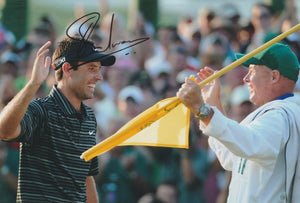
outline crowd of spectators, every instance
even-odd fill
[[[138,13],[133,17],[131,29],[127,29],[123,18],[115,12],[113,27],[110,31],[112,13],[106,13],[100,23],[90,37],[99,47],[105,47],[109,39],[110,35],[114,42],[136,39],[143,37],[150,37],[150,39],[140,44],[116,53],[117,61],[112,67],[102,68],[104,80],[98,83],[95,93],[95,98],[85,102],[94,109],[98,123],[98,130],[97,141],[99,142],[112,135],[127,122],[149,107],[162,99],[175,96],[176,92],[186,77],[194,74],[200,69],[206,66],[219,70],[235,60],[235,53],[248,53],[279,34],[287,30],[298,23],[295,0],[286,0],[281,10],[264,3],[256,3],[251,10],[251,19],[241,21],[242,16],[234,5],[228,4],[222,6],[222,11],[200,8],[197,17],[183,16],[176,25],[159,26],[157,30]],[[189,137],[190,145],[189,150],[172,148],[136,146],[127,146],[117,147],[98,157],[99,161],[99,175],[95,178],[101,203],[125,202],[123,203],[137,202],[141,203],[154,202],[175,203],[198,202],[203,203],[226,202],[227,192],[230,175],[223,170],[212,151],[208,148],[207,137],[198,129],[198,120],[191,116]],[[7,104],[10,100],[25,84],[31,73],[32,63],[38,48],[48,40],[53,41],[52,50],[64,36],[60,36],[56,33],[55,24],[49,16],[44,16],[36,26],[20,41],[16,41],[12,33],[0,25],[0,110]],[[256,108],[249,100],[249,93],[243,84],[243,78],[248,71],[244,67],[238,66],[230,71],[220,78],[223,87],[222,92],[222,99],[227,115],[239,122],[247,115]],[[15,198],[18,173],[18,144],[0,142],[0,202],[6,203],[15,202]],[[290,46],[300,60],[300,33],[296,32],[282,41]],[[35,97],[41,97],[46,96],[55,82],[53,69],[48,78]],[[124,44],[120,44],[111,49],[121,49]],[[300,82],[296,88],[296,95],[300,90]],[[74,29],[71,34],[78,35],[78,30]]]

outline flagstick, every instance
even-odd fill
[[[150,112],[146,114],[148,115],[140,116],[139,115],[135,118],[141,117],[137,120],[140,122],[133,123],[136,125],[129,125],[128,128],[125,128],[101,142],[84,152],[80,157],[80,158],[88,161],[101,153],[99,151],[101,148],[102,153],[109,150],[127,140],[130,137],[124,135],[129,133],[127,132],[132,132],[132,136],[143,129],[162,117],[181,103],[178,97],[173,97],[171,101],[165,105],[159,108],[154,108],[154,106],[146,110]],[[215,73],[199,83],[201,87],[215,79],[221,76],[230,70],[236,67],[249,59],[260,52],[278,42],[285,38],[289,35],[299,30],[300,28],[300,23],[287,31],[279,35],[256,49],[237,60],[225,67]]]

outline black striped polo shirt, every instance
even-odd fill
[[[92,176],[98,174],[98,168],[97,157],[88,162],[80,159],[80,155],[86,150],[95,145],[96,126],[97,126],[93,110],[82,103],[81,106],[81,113],[78,113],[64,95],[58,89],[55,85],[48,96],[44,98],[35,100],[31,102],[21,123],[21,134],[15,141],[21,142],[19,176],[17,198],[17,202],[37,202],[41,203],[50,202],[86,202],[86,187],[85,183],[87,176]]]

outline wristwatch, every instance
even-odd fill
[[[200,120],[205,118],[209,116],[211,112],[211,107],[206,103],[204,103],[204,105],[200,107],[199,112],[196,116],[195,114],[196,118],[200,119]]]

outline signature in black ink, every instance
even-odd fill
[[[79,29],[79,33],[80,37],[79,38],[84,41],[84,40],[88,40],[96,26],[97,26],[100,19],[101,14],[97,12],[93,12],[83,16],[76,20],[68,27],[66,31],[66,35],[70,38],[75,39],[77,39],[71,36],[70,37],[69,31],[73,25],[74,25],[78,23],[83,19],[87,19],[80,24]],[[112,14],[112,15],[109,38],[108,43],[105,49],[101,47],[96,47],[99,52],[106,52],[118,46],[119,45],[127,44],[127,46],[117,50],[115,50],[109,53],[105,53],[108,55],[111,55],[129,48],[141,43],[151,38],[149,37],[143,37],[131,40],[124,40],[116,42],[112,42],[112,31],[114,19],[114,14]],[[86,26],[87,24],[87,29],[84,33],[82,32],[83,26]],[[94,22],[90,22],[94,20],[96,21]]]

